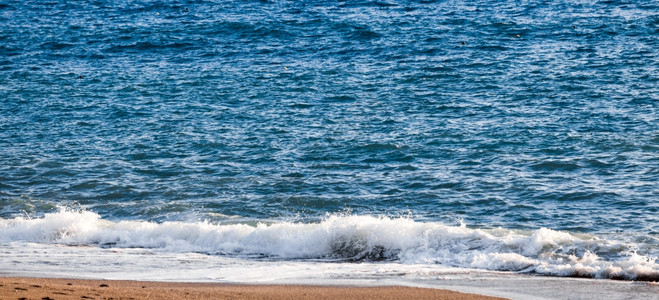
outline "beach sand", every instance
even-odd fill
[[[237,285],[213,283],[148,282],[136,281],[90,280],[13,277],[0,277],[0,299],[358,299],[362,300],[373,299],[503,299],[499,298],[435,289],[419,288],[396,286],[370,287],[324,286],[290,285]]]

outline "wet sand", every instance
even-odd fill
[[[396,286],[374,287],[324,286],[290,285],[237,285],[210,283],[152,282],[134,281],[92,280],[13,277],[0,277],[0,299],[162,299],[357,299],[361,300],[372,299],[475,299],[483,300],[504,299],[500,298],[435,289],[419,288]]]

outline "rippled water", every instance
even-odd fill
[[[588,234],[621,247],[577,245],[563,250],[583,260],[591,250],[611,262],[639,251],[648,269],[642,276],[657,276],[659,204],[659,49],[659,5],[651,1],[472,1],[97,1],[2,1],[0,5],[0,213],[9,241],[62,242],[17,234],[28,232],[14,224],[57,215],[57,206],[90,211],[111,222],[162,222],[256,224],[312,223],[320,226],[336,215],[403,217],[431,227],[464,223],[475,230],[522,230],[524,236],[542,235],[542,227],[575,235]],[[518,267],[481,266],[471,261],[456,266],[524,271],[527,261]],[[399,259],[401,251],[421,249],[414,245],[390,245]],[[524,242],[517,254],[536,258]],[[491,253],[506,253],[504,248],[479,245]],[[102,240],[79,237],[74,242],[95,244]],[[218,245],[203,252],[234,251]],[[264,248],[252,252],[282,257]],[[430,263],[448,263],[431,255]],[[366,253],[382,246],[374,241]],[[259,245],[241,241],[249,250]],[[402,235],[421,234],[416,228]]]

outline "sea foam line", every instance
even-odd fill
[[[214,224],[207,222],[183,222],[109,221],[90,211],[62,208],[56,212],[45,214],[44,218],[28,218],[0,219],[0,242],[7,243],[19,241],[49,244],[80,245],[97,245],[103,247],[136,248],[149,248],[172,252],[195,252],[216,255],[233,255],[274,259],[312,259],[348,261],[386,261],[407,264],[439,264],[444,266],[540,274],[544,275],[623,279],[659,280],[659,265],[657,261],[656,246],[603,238],[594,235],[576,234],[543,228],[532,231],[524,231],[503,229],[475,229],[464,226],[449,226],[434,222],[418,222],[408,217],[393,218],[364,215],[331,215],[317,223],[284,222],[249,224]]]

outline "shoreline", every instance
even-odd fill
[[[487,300],[506,299],[496,297],[452,291],[441,289],[398,286],[378,286],[374,287],[364,286],[309,285],[259,284],[238,284],[187,282],[164,282],[120,280],[74,279],[33,277],[0,277],[0,299],[107,299],[111,298],[122,299],[357,299],[361,300],[370,299],[452,299]]]

